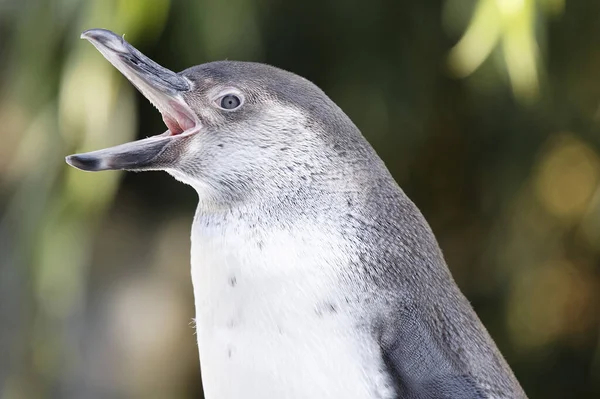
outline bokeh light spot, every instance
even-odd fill
[[[586,210],[597,186],[600,173],[600,162],[597,155],[589,146],[569,135],[565,135],[551,143],[542,157],[535,182],[535,188],[538,199],[548,212],[557,217],[570,220],[581,216]]]

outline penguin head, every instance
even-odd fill
[[[221,202],[240,200],[274,191],[289,190],[320,177],[337,174],[332,164],[347,156],[351,142],[361,134],[342,111],[316,85],[297,75],[265,64],[231,61],[219,61],[200,65],[175,73],[157,64],[113,32],[101,29],[93,29],[83,33],[81,37],[90,41],[161,113],[168,130],[161,134],[110,148],[68,156],[66,160],[71,166],[88,171],[117,170],[145,171],[150,170],[164,170],[179,180],[194,187],[203,198]]]

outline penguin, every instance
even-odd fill
[[[415,204],[405,195],[379,157],[347,115],[318,86],[293,73],[259,63],[228,61],[210,62],[175,73],[155,63],[115,33],[97,28],[82,33],[160,112],[168,129],[162,134],[98,151],[67,156],[66,163],[85,171],[121,170],[138,171],[161,170],[194,188],[199,197],[191,231],[191,271],[196,313],[195,318],[202,382],[206,399],[491,399],[526,398],[524,391],[465,296],[461,293],[448,268],[434,234]]]

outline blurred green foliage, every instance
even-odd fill
[[[162,174],[82,173],[66,166],[64,156],[73,152],[91,150],[164,131],[159,115],[90,45],[77,39],[83,30],[100,26],[120,33],[149,56],[172,70],[223,58],[267,62],[303,75],[318,84],[348,113],[378,151],[404,189],[423,211],[439,240],[454,275],[504,353],[531,398],[600,398],[600,126],[600,2],[593,0],[441,0],[399,1],[147,0],[3,0],[0,9],[0,398],[201,398],[196,347],[190,321],[194,314],[189,274],[189,229],[195,203],[195,193]]]

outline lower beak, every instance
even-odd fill
[[[186,133],[200,126],[198,118],[183,99],[183,94],[191,89],[191,83],[182,76],[159,65],[140,52],[121,37],[107,30],[101,29],[93,29],[85,32],[80,36],[91,42],[102,54],[110,62],[160,111],[169,129],[164,134],[124,144],[114,147],[82,154],[71,155],[66,158],[68,164],[77,168],[88,171],[115,170],[143,170],[162,169],[171,165],[176,160],[172,158],[178,151],[166,151],[182,133]]]
[[[109,148],[86,153],[71,155],[66,157],[66,162],[70,165],[79,169],[86,171],[121,170],[144,170],[161,169],[172,164],[174,160],[168,157],[162,156],[166,149],[171,143],[171,137],[161,135],[123,144]]]

